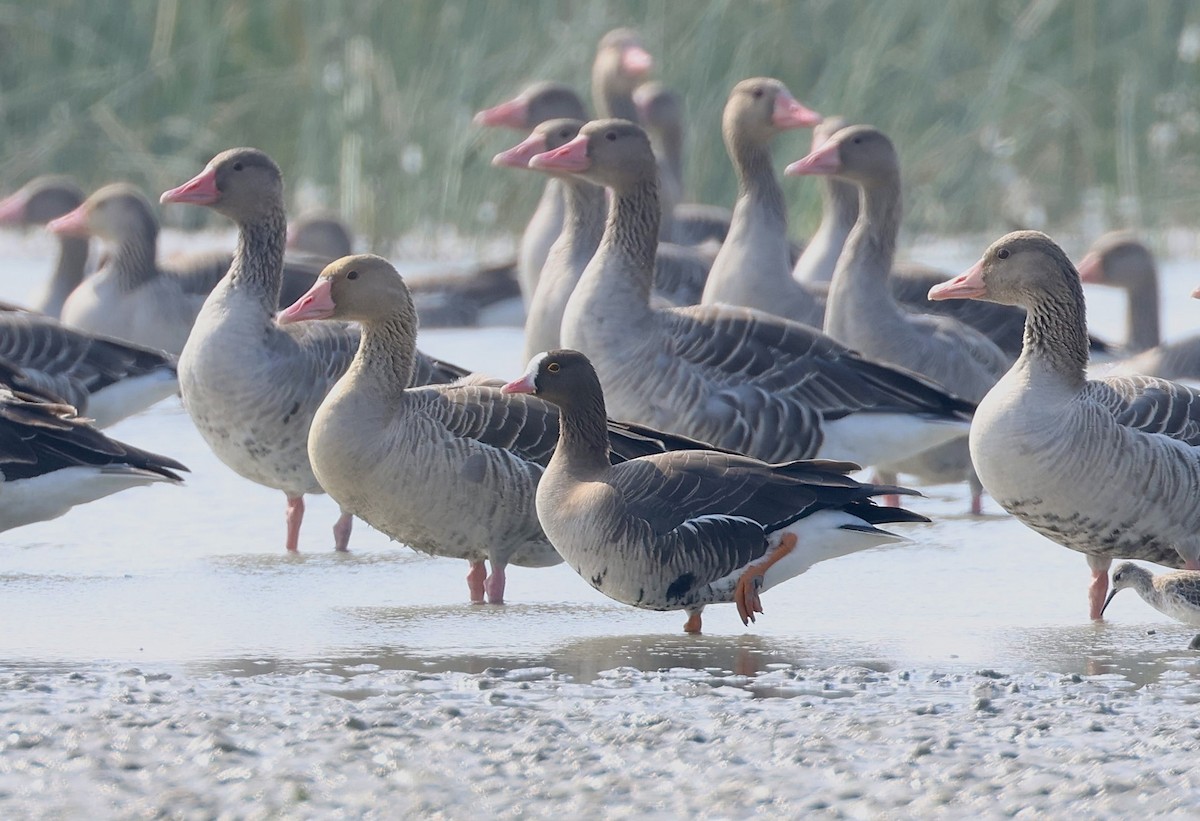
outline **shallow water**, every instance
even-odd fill
[[[0,620],[10,627],[0,635],[0,665],[25,667],[90,662],[151,662],[201,670],[249,673],[328,662],[340,667],[370,662],[386,668],[476,671],[492,666],[546,666],[585,680],[610,667],[718,667],[753,673],[772,661],[814,666],[863,664],[880,669],[915,666],[965,670],[986,666],[1081,673],[1112,670],[1145,681],[1161,663],[1185,653],[1190,630],[1164,619],[1129,592],[1116,599],[1105,624],[1089,624],[1085,609],[1086,568],[1083,559],[1029,531],[989,503],[987,517],[971,519],[964,486],[933,487],[911,505],[935,519],[931,525],[907,527],[912,543],[828,562],[764,596],[765,613],[756,624],[743,628],[732,607],[709,608],[702,638],[681,635],[682,614],[637,611],[598,595],[564,565],[546,570],[511,569],[506,607],[472,606],[465,602],[465,563],[419,555],[357,522],[349,556],[330,551],[335,508],[326,497],[310,497],[298,558],[283,555],[283,495],[243,481],[212,457],[175,400],[113,427],[112,435],[183,460],[192,470],[184,487],[152,487],[116,495],[53,521],[5,533],[0,548]],[[419,343],[431,353],[498,376],[511,377],[521,371],[519,330],[494,328],[426,332]],[[25,300],[49,263],[50,245],[45,236],[0,236],[0,248],[8,262],[0,280],[0,298]],[[1200,303],[1184,298],[1193,283],[1190,265],[1175,262],[1164,269],[1166,335],[1183,334],[1200,319]],[[1091,327],[1111,339],[1122,337],[1122,300],[1111,292],[1091,289]],[[977,250],[939,247],[929,250],[947,268],[966,266]],[[197,240],[174,237],[176,246]]]

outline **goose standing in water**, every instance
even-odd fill
[[[546,567],[562,561],[543,533],[534,509],[534,491],[558,439],[558,409],[538,399],[501,394],[498,381],[475,375],[451,385],[408,387],[414,362],[417,316],[405,281],[386,260],[368,254],[341,258],[327,267],[310,292],[278,316],[281,324],[316,319],[341,319],[361,322],[362,340],[352,364],[315,412],[307,446],[316,478],[338,503],[391,537],[427,553],[469,560],[468,585],[472,602],[503,603],[507,565]],[[610,422],[605,429],[617,458],[628,458],[669,448],[702,446],[676,437]]]
[[[1079,275],[1061,249],[1043,233],[1026,231],[1010,233],[993,243],[969,271],[930,290],[929,299],[982,299],[1021,306],[1028,310],[1022,356],[980,403],[970,431],[971,455],[983,485],[999,504],[1029,527],[1064,546],[1085,554],[1092,572],[1089,613],[1094,620],[1101,617],[1112,559],[1137,559],[1176,568],[1200,569],[1200,392],[1166,380],[1141,376],[1087,380],[1088,347],[1085,304]]]
[[[183,402],[199,431],[219,459],[244,478],[283,491],[287,498],[287,551],[297,551],[305,494],[323,492],[309,464],[307,440],[312,417],[331,387],[346,370],[360,341],[357,329],[331,323],[282,328],[273,319],[281,292],[286,227],[282,173],[271,158],[254,148],[235,148],[217,155],[195,178],[161,195],[163,203],[188,203],[212,208],[238,223],[239,236],[232,266],[206,300],[178,363]],[[466,372],[420,355],[413,377],[418,384],[455,380]],[[351,514],[344,509],[334,528],[335,550],[347,550],[352,523]]]
[[[69,177],[48,175],[34,178],[16,192],[0,202],[0,224],[17,226],[44,225],[78,207],[85,199],[84,191]],[[32,303],[33,309],[55,318],[60,317],[63,305],[69,295],[84,279],[88,255],[88,241],[86,237],[58,235],[59,252],[54,270],[42,293]]]
[[[561,414],[559,441],[537,491],[537,514],[548,537],[563,558],[597,590],[625,604],[653,610],[686,610],[685,632],[701,632],[701,610],[710,603],[735,602],[744,625],[762,611],[759,593],[804,572],[817,562],[903,539],[875,525],[928,520],[903,508],[875,506],[870,497],[907,490],[858,483],[845,475],[858,465],[836,462],[800,461],[773,465],[731,453],[699,450],[651,455],[613,465],[610,458],[604,397],[598,377],[585,356],[574,350],[556,350],[535,356],[524,376],[503,387],[505,392],[533,394],[559,406]]]
[[[976,330],[950,317],[914,313],[900,307],[892,296],[887,280],[893,264],[902,208],[899,163],[892,141],[871,126],[854,126],[840,130],[803,159],[787,167],[786,174],[834,174],[857,185],[861,191],[861,211],[838,262],[827,300],[824,329],[832,338],[872,358],[922,374],[967,400],[978,402],[1007,369],[1010,360],[991,340]],[[890,462],[888,469],[914,473],[938,481],[968,478],[971,485],[971,513],[981,512],[981,489],[973,473],[966,441],[959,441],[910,461]]]
[[[917,452],[965,434],[972,406],[913,374],[865,360],[812,328],[748,309],[717,305],[659,310],[651,306],[650,297],[659,215],[655,159],[645,132],[635,125],[618,119],[589,122],[569,144],[530,159],[530,168],[573,173],[614,191],[602,242],[568,302],[562,325],[563,343],[587,354],[598,371],[613,416],[681,434],[769,462],[820,456],[872,464]]]

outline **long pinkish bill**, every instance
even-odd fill
[[[838,142],[828,141],[820,147],[803,158],[788,165],[783,173],[788,176],[811,175],[825,175],[834,174],[841,169],[841,163]]]
[[[772,117],[773,124],[778,128],[786,129],[812,127],[820,124],[823,120],[822,116],[817,112],[806,107],[785,91],[781,91],[776,97]]]
[[[950,299],[975,299],[987,296],[987,288],[983,278],[983,263],[982,259],[962,274],[946,282],[933,286],[928,293],[928,299],[934,301]]]
[[[473,119],[474,124],[491,127],[506,127],[521,130],[527,128],[528,108],[528,102],[519,97],[478,112]]]
[[[86,204],[82,204],[71,211],[49,222],[46,227],[54,234],[66,236],[88,236],[89,234]]]
[[[590,160],[587,155],[588,147],[588,137],[581,134],[566,144],[556,149],[536,155],[528,161],[528,167],[548,171],[559,171],[573,173],[587,170],[590,166]]]
[[[327,319],[334,313],[335,305],[332,296],[332,280],[326,277],[321,277],[309,290],[293,304],[282,311],[277,316],[277,322],[282,325],[308,320]]]
[[[220,197],[220,192],[216,184],[216,174],[215,169],[207,168],[185,183],[163,193],[160,198],[160,203],[183,203],[201,205],[209,205],[217,201]]]
[[[535,374],[531,373],[527,373],[521,377],[502,386],[501,392],[511,394],[515,393],[524,394],[532,394],[536,393]]]
[[[641,46],[631,45],[622,49],[621,62],[623,71],[632,77],[639,78],[644,76],[652,70],[654,63],[652,55]]]
[[[0,224],[9,225],[16,225],[23,224],[25,220],[24,213],[30,197],[21,190],[0,201]]]
[[[534,133],[517,145],[496,155],[492,161],[493,166],[519,168],[527,168],[531,159],[535,156],[546,151],[548,147],[544,135]]]

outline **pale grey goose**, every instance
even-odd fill
[[[137,187],[117,182],[97,190],[75,210],[52,221],[47,227],[59,235],[96,236],[106,243],[108,253],[101,267],[71,292],[63,307],[62,322],[94,333],[125,340],[178,355],[209,292],[219,283],[233,260],[227,252],[202,253],[160,262],[156,257],[160,226],[156,212]],[[282,278],[284,295],[295,299],[307,289],[321,268],[313,264],[298,263],[287,266]]]
[[[25,311],[0,311],[0,358],[19,371],[13,387],[46,391],[74,406],[81,416],[87,417],[98,427],[106,427],[176,393],[178,389],[175,358],[162,352],[91,334],[65,326],[48,316]]]
[[[561,411],[560,440],[536,494],[537,514],[547,536],[568,564],[597,590],[625,604],[653,610],[687,610],[687,632],[700,632],[702,608],[710,603],[735,602],[744,624],[761,612],[759,593],[801,573],[818,562],[902,539],[875,525],[928,520],[903,508],[875,506],[870,497],[903,490],[860,483],[846,476],[857,464],[803,460],[774,465],[731,453],[697,450],[651,455],[613,465],[609,453],[604,396],[598,377],[585,356],[574,350],[556,350],[535,356],[523,378],[505,385],[504,391],[532,394],[557,404]]]
[[[1079,275],[1061,249],[1043,233],[1025,231],[1011,233],[994,242],[968,272],[931,290],[930,299],[973,298],[1020,305],[1027,310],[1024,350],[1016,363],[979,404],[970,433],[971,454],[980,479],[996,501],[1025,524],[1061,545],[1086,554],[1093,576],[1090,594],[1090,617],[1100,618],[1112,559],[1138,559],[1177,568],[1200,569],[1200,392],[1174,382],[1141,376],[1088,380],[1085,373],[1088,359],[1086,312]]]
[[[183,402],[197,428],[219,459],[243,477],[284,492],[287,497],[287,550],[297,551],[299,530],[304,511],[303,494],[322,492],[309,463],[306,443],[310,421],[327,392],[348,367],[359,341],[358,329],[331,323],[282,328],[273,319],[280,295],[286,228],[282,174],[273,160],[257,149],[237,148],[220,153],[192,180],[163,194],[162,201],[206,205],[237,222],[240,231],[232,265],[204,303],[179,360],[179,376]],[[414,376],[415,382],[450,381],[465,372],[421,355]],[[352,517],[345,510],[334,528],[335,548],[347,549]]]
[[[1077,266],[1082,282],[1120,288],[1125,292],[1127,301],[1126,337],[1125,346],[1130,356],[1113,364],[1114,372],[1152,375],[1167,379],[1200,380],[1200,336],[1195,335],[1165,343],[1160,338],[1160,297],[1157,266],[1153,254],[1146,245],[1127,232],[1113,232],[1098,238]]]
[[[70,406],[35,399],[0,385],[0,531],[61,516],[76,505],[87,503],[126,489],[160,482],[181,483],[179,472],[187,469],[175,460],[139,449],[110,438],[78,417]]]
[[[856,184],[861,190],[860,213],[838,261],[827,300],[824,329],[830,336],[865,355],[922,374],[960,396],[977,403],[1006,370],[1011,360],[984,334],[950,317],[915,313],[900,307],[892,295],[887,281],[893,264],[902,208],[899,161],[891,141],[881,132],[869,126],[853,126],[840,130],[803,159],[788,166],[786,174],[833,174]],[[939,481],[967,478],[972,482],[971,511],[981,512],[980,490],[972,472],[965,440],[908,461],[897,461],[887,466]]]
[[[12,225],[19,226],[44,225],[78,207],[85,199],[84,193],[71,178],[57,175],[43,175],[35,178],[0,203],[0,225]],[[84,278],[88,256],[88,240],[84,237],[59,235],[59,251],[54,270],[43,291],[31,304],[34,309],[54,318],[61,316],[62,307],[68,295]]]
[[[549,82],[541,82],[528,86],[517,97],[476,113],[474,120],[477,124],[492,127],[502,127],[527,132],[547,120],[565,118],[585,120],[587,116],[583,101],[575,91],[564,84]],[[517,276],[526,307],[531,303],[538,279],[552,245],[562,229],[565,207],[561,180],[550,178],[544,185],[542,195],[522,235],[517,252]]]
[[[738,193],[728,234],[714,261],[703,293],[702,304],[724,304],[750,307],[820,328],[825,314],[823,296],[793,278],[791,249],[788,237],[786,202],[771,160],[770,144],[784,130],[816,126],[822,117],[800,104],[780,80],[757,76],[737,83],[730,93],[723,112],[722,129],[725,143],[738,177]]]
[[[506,565],[545,567],[562,561],[543,533],[534,510],[534,491],[558,438],[558,409],[540,400],[501,394],[500,382],[475,375],[452,385],[407,388],[414,361],[417,316],[404,280],[386,260],[369,254],[341,258],[326,268],[310,292],[278,316],[281,324],[312,319],[341,319],[361,322],[362,340],[351,366],[323,401],[314,418],[307,446],[317,480],[345,508],[391,537],[427,553],[469,560],[468,583],[472,602],[503,602]],[[626,458],[671,447],[701,447],[673,436],[608,424],[615,449]]]
[[[563,343],[588,354],[600,375],[609,408],[615,417],[670,430],[769,462],[821,456],[872,464],[913,454],[965,433],[971,404],[950,395],[921,377],[863,358],[810,327],[746,309],[719,305],[657,310],[649,302],[659,214],[655,161],[646,133],[630,122],[604,119],[586,124],[576,139],[561,148],[533,157],[530,167],[572,172],[614,191],[602,244],[586,269],[567,306],[562,329]]]

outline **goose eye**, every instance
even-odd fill
[[[605,133],[605,138],[610,141],[614,141],[617,139],[617,135],[615,131],[610,131]]]
[[[852,140],[853,144],[857,145],[862,143],[862,139],[864,139],[860,136],[857,136]]]
[[[239,161],[234,163],[233,170],[238,171],[243,170],[243,163]]]
[[[556,362],[552,362],[547,365],[547,371],[551,373],[555,373],[559,372],[560,368],[560,364]]]
[[[1007,259],[1010,255],[1010,251],[1006,248],[1001,248],[997,253],[997,257],[1002,260]]]
[[[348,280],[353,280],[358,278],[358,272],[355,270],[351,270],[346,274]]]
[[[758,99],[763,97],[765,91],[761,88],[755,88],[752,93],[754,98]]]

